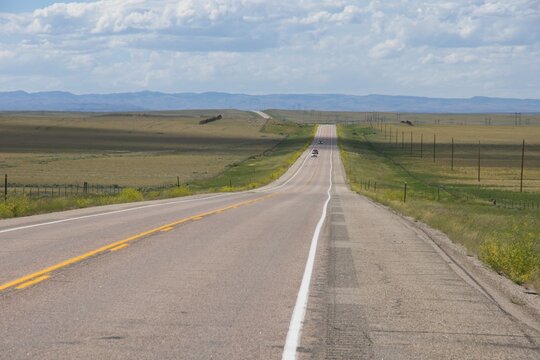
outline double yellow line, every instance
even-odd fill
[[[50,278],[52,272],[74,264],[86,259],[108,251],[116,251],[121,249],[127,247],[130,242],[161,231],[169,231],[176,226],[191,221],[195,221],[211,215],[221,213],[225,211],[243,206],[267,199],[276,195],[275,193],[234,204],[221,208],[184,218],[153,229],[143,232],[122,240],[118,241],[64,261],[33,273],[8,282],[0,285],[0,292],[13,287],[17,289],[23,289],[47,279]]]

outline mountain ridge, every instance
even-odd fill
[[[476,96],[469,98],[438,98],[415,96],[375,94],[361,95],[335,94],[279,94],[252,95],[239,93],[211,92],[196,93],[192,92],[168,93],[153,91],[145,91],[99,94],[75,94],[63,91],[29,92],[19,90],[0,93],[0,111],[82,111],[93,112],[182,110],[187,109],[214,109],[233,108],[243,110],[258,110],[271,109],[357,111],[402,112],[435,113],[506,113],[513,112],[540,113],[540,99],[524,99]]]

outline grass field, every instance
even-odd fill
[[[379,122],[388,123],[399,123],[402,121],[409,121],[417,125],[444,125],[467,126],[475,125],[490,126],[517,126],[540,125],[540,114],[522,114],[516,118],[515,113],[503,114],[439,114],[405,113],[365,112],[323,111],[316,111],[308,110],[304,111],[292,110],[266,110],[265,112],[276,117],[284,120],[288,120],[300,123],[353,124],[366,124],[370,123],[375,125]]]
[[[10,189],[7,202],[0,203],[0,218],[24,215],[121,202],[180,196],[203,192],[244,190],[261,186],[281,176],[300,154],[313,137],[314,126],[273,120],[266,121],[254,113],[230,110],[208,111],[166,112],[145,114],[5,113],[0,115],[0,141],[3,145],[0,155],[0,169],[9,175]],[[71,184],[82,185],[84,181],[90,183],[94,192],[102,187],[109,189],[109,193],[91,194],[72,193],[74,188],[54,185]],[[200,125],[199,120],[223,114],[222,120]],[[114,184],[128,189],[117,194],[120,189],[109,187]],[[42,191],[35,197],[38,185]],[[181,186],[177,187],[177,176]],[[22,189],[27,191],[21,196]]]
[[[134,187],[176,183],[178,175],[182,183],[215,176],[225,170],[227,164],[235,163],[270,148],[283,138],[281,134],[260,131],[265,121],[254,113],[226,110],[222,111],[183,111],[171,113],[133,114],[5,114],[0,115],[0,172],[7,173],[11,182],[22,184],[57,184],[86,182],[107,185],[114,184]],[[223,120],[203,125],[197,124],[201,120],[219,113],[224,116]]]
[[[341,153],[347,175],[352,189],[445,232],[453,241],[463,244],[471,254],[477,255],[496,270],[517,282],[540,289],[540,116],[522,115],[522,126],[514,126],[507,118],[513,115],[421,115],[410,114],[400,115],[400,121],[410,120],[413,126],[397,123],[395,114],[382,114],[345,113],[341,119],[339,113],[321,113],[320,118],[343,124],[338,127]],[[288,112],[274,111],[273,115],[304,123],[318,122],[318,114],[312,122],[304,112]],[[520,192],[522,140],[526,141],[523,192]],[[480,141],[480,181],[478,181],[478,141]],[[454,138],[454,159],[452,168],[452,138]],[[485,118],[491,118],[491,123],[481,124]],[[434,162],[433,149],[434,134],[436,143]],[[407,186],[407,198],[404,202],[405,182]],[[526,118],[529,125],[523,125]]]
[[[521,186],[520,177],[521,173],[522,145],[525,140],[523,191],[540,191],[540,126],[477,126],[426,125],[422,124],[412,126],[382,124],[373,128],[377,131],[369,137],[370,141],[388,156],[398,159],[400,163],[420,174],[427,182],[448,186],[461,185],[480,185],[484,188],[512,190],[520,190]],[[480,151],[480,182],[478,178],[479,153]],[[454,143],[452,156],[452,139]]]
[[[521,155],[521,146],[514,146],[508,138],[514,136],[516,140],[523,135],[519,131],[502,133],[492,127],[486,127],[481,131],[471,126],[471,130],[485,145],[480,149],[485,159],[481,164],[481,181],[477,177],[477,144],[467,144],[465,139],[455,156],[457,160],[452,171],[446,153],[448,146],[443,144],[436,146],[441,155],[433,160],[432,152],[421,158],[413,150],[420,145],[413,142],[412,156],[409,147],[389,142],[388,135],[386,141],[383,132],[367,127],[348,125],[340,127],[342,154],[345,161],[346,170],[353,189],[444,231],[455,241],[465,245],[468,250],[480,257],[498,271],[504,273],[518,283],[528,283],[540,289],[540,189],[538,180],[540,173],[540,127],[530,127],[524,186],[524,192],[519,192]],[[445,136],[457,135],[464,139],[466,135],[455,129],[435,127],[424,128],[418,127],[416,131],[429,130]],[[407,198],[404,202],[404,188],[407,182]]]

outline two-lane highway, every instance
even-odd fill
[[[335,128],[328,126],[319,127],[316,139],[324,138],[319,157],[311,158],[308,150],[280,181],[256,191],[114,206],[2,221],[0,225],[0,326],[1,358],[78,359],[86,358],[219,359],[279,358],[283,351],[315,231],[327,203]]]
[[[399,216],[349,190],[337,148],[335,126],[320,126],[314,144],[319,150],[319,157],[310,157],[311,147],[280,180],[263,188],[248,192],[208,195],[88,209],[0,221],[0,359],[410,359],[540,359],[540,311],[519,317],[509,306],[514,300],[488,294],[488,288],[417,227]],[[540,308],[538,297],[520,303],[519,308]]]

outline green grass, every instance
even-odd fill
[[[368,196],[405,214],[413,217],[445,232],[452,240],[462,244],[472,253],[476,254],[494,269],[518,283],[524,283],[540,289],[540,210],[529,208],[506,208],[500,205],[502,201],[523,202],[540,204],[540,194],[538,184],[529,174],[537,174],[540,166],[536,144],[531,140],[534,151],[529,151],[528,176],[525,193],[520,193],[516,184],[516,164],[505,162],[505,157],[513,154],[500,152],[498,146],[505,141],[512,142],[511,135],[516,139],[522,135],[487,127],[480,129],[470,128],[471,133],[465,134],[463,128],[456,129],[451,127],[431,129],[439,132],[439,136],[466,135],[480,139],[487,145],[483,155],[492,159],[492,166],[498,170],[493,172],[488,168],[484,174],[485,179],[479,183],[474,176],[474,162],[463,161],[455,171],[448,170],[447,149],[440,147],[441,155],[434,164],[430,157],[422,158],[416,153],[410,154],[410,148],[402,149],[400,141],[397,145],[384,138],[384,132],[366,126],[339,126],[340,148],[347,175],[353,190]],[[539,131],[538,127],[527,128],[529,136]],[[404,183],[407,183],[407,201],[404,202]],[[495,198],[499,201],[497,207],[489,200]],[[501,170],[506,170],[505,178],[501,178]],[[413,148],[417,148],[419,144],[413,143]],[[502,141],[498,134],[504,134]]]
[[[183,186],[190,193],[221,191],[237,191],[253,189],[267,184],[283,175],[309,145],[313,139],[315,127],[311,125],[305,125],[277,120],[268,120],[261,130],[261,133],[282,136],[282,140],[258,154],[249,157],[241,161],[228,164],[224,171],[211,178],[192,181]],[[170,189],[174,192],[178,190]]]
[[[185,196],[201,193],[248,190],[262,186],[280,177],[296,160],[313,139],[315,127],[311,125],[304,125],[276,120],[263,121],[249,117],[250,125],[240,120],[240,125],[235,123],[224,123],[212,128],[209,123],[207,129],[197,129],[197,131],[211,132],[214,136],[207,135],[209,143],[196,144],[202,148],[193,147],[190,151],[204,152],[205,147],[217,146],[210,142],[222,140],[219,151],[222,155],[217,158],[221,171],[208,174],[204,177],[191,177],[183,181],[180,186],[174,186],[172,182],[176,183],[176,178],[165,186],[148,185],[145,181],[143,186],[125,188],[118,194],[78,194],[62,196],[63,191],[54,196],[42,194],[38,197],[25,195],[9,193],[7,201],[0,201],[0,218],[7,218],[102,205]],[[256,134],[251,134],[252,129],[240,129],[258,123]],[[217,161],[211,150],[206,155],[208,161]],[[180,163],[185,171],[191,171],[190,163]],[[167,171],[168,163],[162,163],[159,171]],[[75,167],[81,166],[76,159],[70,163]],[[224,158],[229,159],[227,155],[236,162],[224,163]],[[239,141],[242,136],[249,140]],[[105,137],[108,133],[105,129],[103,133]],[[118,124],[111,124],[107,126],[118,126]],[[230,142],[235,138],[237,142]],[[153,161],[158,161],[155,156]],[[48,117],[45,121],[51,121]],[[106,178],[107,174],[101,175]]]
[[[10,218],[72,209],[83,208],[93,206],[106,205],[131,202],[144,200],[144,195],[139,190],[131,188],[126,188],[116,195],[82,195],[70,196],[48,197],[32,198],[25,196],[16,196],[10,197],[5,201],[0,201],[0,218]]]

